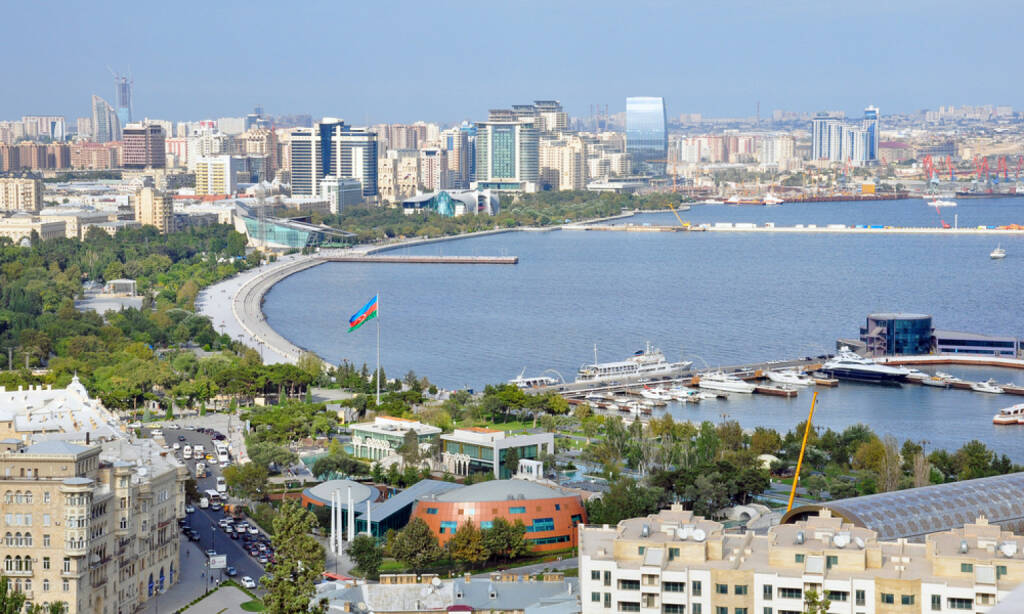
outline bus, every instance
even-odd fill
[[[222,442],[218,441],[216,443],[217,461],[222,465],[227,465],[229,462],[229,454],[227,445]]]

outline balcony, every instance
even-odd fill
[[[3,575],[10,577],[29,577],[33,576],[34,571],[30,569],[28,570],[12,570],[3,571]]]

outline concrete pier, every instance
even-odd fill
[[[777,226],[772,223],[761,225],[750,223],[715,222],[717,223],[682,226],[676,225],[663,226],[643,225],[585,225],[573,224],[561,226],[563,230],[574,231],[663,232],[693,232],[691,231],[800,234],[813,233],[838,234],[864,234],[869,235],[890,234],[938,235],[1024,235],[1024,226],[1016,225],[991,228],[987,227],[953,228],[931,227],[906,227],[830,224],[826,225],[802,224],[791,226]]]

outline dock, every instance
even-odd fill
[[[707,224],[673,225],[637,225],[633,224],[611,225],[580,225],[572,224],[561,226],[564,231],[604,231],[656,233],[661,232],[726,232],[804,234],[810,233],[883,235],[888,234],[933,235],[1024,235],[1024,225],[1017,224],[995,227],[970,227],[954,228],[932,227],[902,227],[875,225],[811,224],[799,224],[792,226],[776,226],[773,222],[760,225],[754,223],[730,222],[716,222]]]
[[[453,256],[403,255],[379,255],[375,254],[361,255],[350,255],[333,255],[321,256],[322,260],[330,262],[363,263],[389,263],[412,264],[480,264],[503,265],[516,265],[520,259],[516,256]]]

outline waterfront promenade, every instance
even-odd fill
[[[685,226],[675,225],[631,225],[627,224],[613,225],[569,224],[562,226],[562,230],[579,231],[633,232],[731,232],[797,234],[817,233],[832,234],[861,234],[874,235],[889,234],[924,235],[1024,235],[1024,227],[985,228],[977,227],[947,228],[937,227],[854,226],[839,224],[820,225],[812,224],[799,224],[792,226],[777,226],[771,223],[762,225],[747,223],[716,222],[708,224],[697,224]]]

